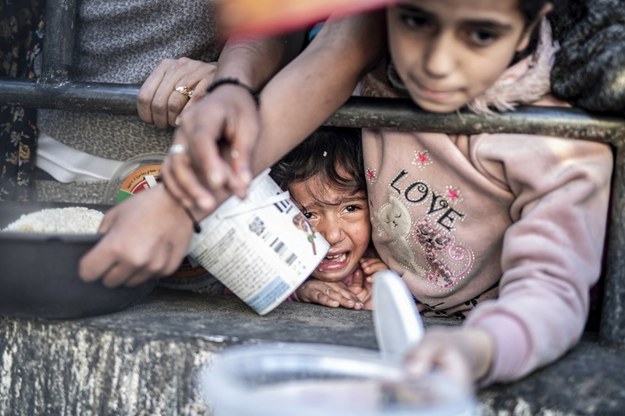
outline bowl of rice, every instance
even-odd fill
[[[58,319],[79,318],[115,312],[126,308],[139,301],[152,291],[155,285],[153,280],[135,287],[106,288],[101,282],[86,283],[79,278],[78,269],[79,259],[99,241],[98,228],[108,206],[99,205],[59,203],[37,203],[1,202],[0,207],[0,283],[0,315],[28,318],[35,317]]]

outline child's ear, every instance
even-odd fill
[[[518,43],[516,48],[516,52],[520,52],[527,48],[531,39],[535,29],[544,16],[545,16],[554,8],[551,2],[546,3],[533,21],[527,25]]]

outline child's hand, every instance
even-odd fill
[[[324,282],[313,278],[306,281],[296,291],[297,296],[302,302],[315,303],[334,308],[341,306],[345,308],[358,310],[363,309],[364,305],[355,294],[350,291],[342,282]]]
[[[360,261],[360,268],[354,272],[352,281],[348,288],[359,300],[363,305],[363,309],[373,310],[372,290],[373,274],[378,271],[388,269],[388,266],[380,259],[376,257],[367,258],[363,257]]]
[[[416,379],[436,370],[453,380],[467,387],[472,388],[475,382],[481,379],[488,373],[494,359],[494,347],[492,339],[486,331],[475,328],[433,328],[426,331],[423,338],[419,344],[408,352],[406,356],[406,374],[408,378]]]
[[[88,252],[83,256],[79,264],[79,272],[82,280],[89,282],[101,280],[106,287],[116,287],[121,285],[135,286],[150,279],[172,274],[177,269],[184,257],[193,232],[192,224],[181,207],[167,192],[162,185],[144,191],[111,208],[106,214],[100,226],[99,232],[104,234],[101,240]]]
[[[225,85],[216,89],[213,93],[200,99],[180,115],[180,124],[174,134],[174,144],[161,167],[161,175],[168,190],[182,205],[190,209],[208,214],[219,204],[218,193],[234,193],[243,198],[251,181],[250,158],[260,131],[260,118],[258,109],[251,94],[243,88],[231,85]],[[173,148],[179,150],[172,153]]]
[[[358,298],[363,305],[363,309],[371,310],[373,309],[372,292],[373,290],[371,281],[367,280],[363,271],[360,267],[354,272],[353,277],[351,284],[347,286],[349,291]]]
[[[372,257],[368,258],[364,257],[360,261],[360,266],[363,271],[366,281],[372,283],[373,281],[373,274],[377,272],[377,271],[389,269],[389,268],[380,258],[376,257]]]
[[[360,268],[355,271],[353,277],[352,282],[349,286],[349,290],[356,295],[360,295],[360,292],[367,289],[371,289],[371,284],[373,281],[373,274],[378,271],[388,269],[388,267],[382,260],[377,257],[370,257],[368,258],[364,257],[360,259]],[[362,296],[359,296],[362,301]]]

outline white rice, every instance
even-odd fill
[[[67,207],[65,208],[57,208],[45,209],[31,213],[22,215],[19,219],[13,222],[3,229],[3,231],[10,231],[40,233],[69,233],[96,234],[104,214],[97,210],[84,207]]]

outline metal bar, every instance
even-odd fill
[[[385,128],[468,134],[509,132],[536,135],[540,134],[573,138],[591,138],[618,145],[625,139],[625,119],[594,116],[581,110],[555,107],[522,107],[512,112],[489,115],[478,115],[470,113],[432,114],[420,110],[409,100],[357,97],[353,97],[325,122],[328,125],[351,127]],[[106,112],[131,115],[136,114],[136,96],[140,87],[135,85],[95,83],[63,83],[56,85],[37,84],[25,81],[0,80],[0,102],[38,108],[52,108],[74,111]]]
[[[46,84],[24,81],[17,81],[5,79],[0,79],[0,103],[18,105],[29,108],[45,108],[84,112],[104,112],[116,114],[137,114],[136,101],[139,87],[134,85],[98,83],[77,83],[67,82],[56,84]]]
[[[43,69],[39,82],[46,83],[60,83],[69,80],[69,71],[72,65],[72,59],[74,43],[74,33],[76,6],[75,0],[46,0],[46,20],[45,37],[42,55],[43,57]]]
[[[605,269],[605,278],[603,291],[602,316],[600,322],[600,341],[608,343],[625,344],[625,215],[625,147],[621,146],[616,149],[616,157],[611,198],[611,213],[608,231],[607,252],[607,259]]]
[[[426,131],[456,134],[501,133],[522,133],[534,135],[546,135],[573,138],[591,138],[617,145],[625,138],[625,119],[621,119],[602,116],[595,116],[578,109],[555,107],[522,106],[511,112],[482,115],[466,112],[442,114],[438,113],[434,114],[420,110],[409,100],[354,97],[328,120],[328,124],[339,126],[377,128],[383,127],[401,130]]]

